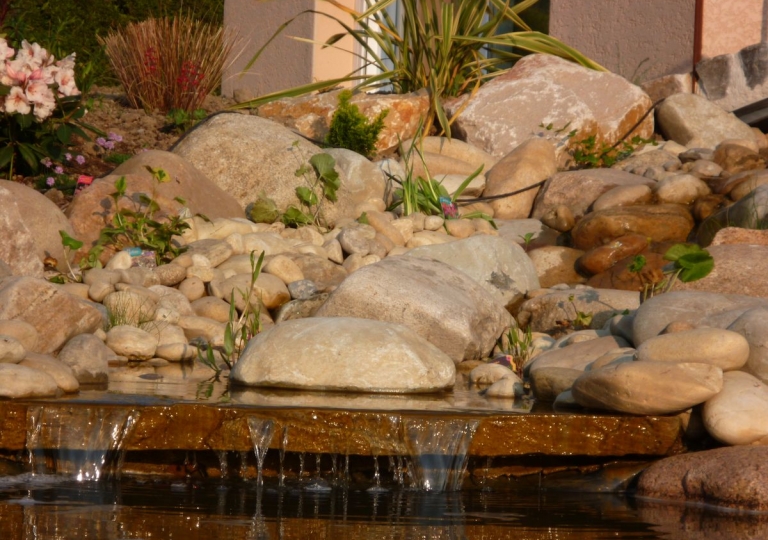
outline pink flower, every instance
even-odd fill
[[[40,160],[40,162],[41,164],[48,168],[51,168],[52,166],[52,162],[50,158],[49,157],[45,157]]]
[[[75,160],[79,165],[83,165],[84,164],[86,160],[84,156],[80,155],[75,156]]]
[[[38,104],[44,104],[48,102],[52,103],[56,101],[53,94],[46,84],[42,81],[29,79],[31,81],[27,84],[25,94],[30,103]]]
[[[65,153],[65,159],[66,161],[70,161],[72,159],[72,155],[69,153]]]
[[[46,179],[46,183],[49,187],[53,187],[55,184],[55,180],[53,177],[49,177]]]
[[[5,101],[5,111],[11,114],[16,113],[23,114],[27,114],[31,111],[31,107],[27,100],[21,87],[12,87]]]
[[[108,139],[117,143],[122,142],[124,138],[120,135],[113,132],[109,132]]]
[[[57,166],[53,169],[55,173],[60,175],[64,173],[64,170],[62,166]]]

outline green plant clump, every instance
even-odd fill
[[[359,111],[357,105],[351,103],[352,94],[351,90],[343,90],[339,95],[337,108],[333,116],[325,143],[332,147],[348,149],[369,158],[373,157],[376,150],[375,145],[384,126],[384,120],[388,113],[388,109],[383,110],[376,118],[371,121]]]

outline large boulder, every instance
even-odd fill
[[[644,185],[650,186],[655,183],[647,178],[615,169],[589,169],[575,171],[561,172],[554,175],[541,187],[535,201],[532,214],[533,218],[540,219],[559,206],[567,206],[571,211],[576,219],[583,217],[589,210],[591,205],[602,195],[616,187]]]
[[[136,155],[115,169],[111,174],[97,180],[74,198],[67,212],[75,233],[75,237],[89,245],[97,240],[102,227],[111,226],[115,210],[111,194],[115,192],[115,182],[123,176],[126,181],[126,195],[119,201],[119,207],[134,210],[137,206],[136,200],[139,193],[153,196],[159,207],[156,217],[176,215],[186,206],[193,214],[203,214],[207,219],[244,217],[244,211],[232,196],[219,187],[201,172],[189,162],[170,152],[155,150]],[[161,168],[169,175],[171,181],[158,184],[146,167]]]
[[[768,446],[738,446],[678,455],[658,461],[646,469],[640,476],[637,489],[639,495],[656,499],[666,499],[684,502],[695,502],[761,512],[768,511],[768,469],[764,465],[768,459]],[[701,536],[688,536],[688,538],[717,537],[707,528],[707,532],[701,531]],[[735,537],[744,533],[744,529],[734,529],[734,534],[725,533],[724,537]],[[755,538],[760,537],[763,527],[757,527]]]
[[[670,96],[658,107],[656,113],[659,129],[666,139],[671,140],[688,147],[705,148],[713,149],[722,141],[728,139],[743,139],[754,140],[754,135],[750,127],[739,119],[732,113],[728,112],[700,95],[689,93],[683,93]]]
[[[0,204],[4,210],[0,213],[0,233],[3,237],[3,241],[0,245],[0,260],[8,266],[14,275],[24,275],[38,277],[43,277],[43,263],[37,254],[37,247],[33,235],[23,222],[20,211],[11,192],[7,189],[0,187]]]
[[[426,92],[419,92],[408,94],[370,94],[361,92],[353,96],[349,103],[357,106],[360,112],[370,120],[375,119],[385,108],[389,111],[384,121],[384,126],[376,144],[376,151],[383,152],[397,147],[400,140],[410,139],[415,135],[421,120],[429,109],[429,98]],[[338,97],[341,90],[278,100],[258,107],[259,116],[279,123],[309,139],[319,142],[324,141],[328,133],[333,115],[338,105]]]
[[[102,312],[89,302],[77,298],[65,292],[61,287],[43,280],[29,277],[6,278],[0,284],[0,320],[18,319],[30,324],[36,329],[40,337],[36,350],[31,352],[51,353],[60,349],[71,337],[84,333],[92,333],[103,325]]]
[[[453,386],[455,379],[455,364],[446,354],[411,330],[401,325],[364,319],[335,317],[300,319],[285,321],[260,334],[248,344],[229,376],[232,381],[252,386],[265,386],[320,390],[376,392],[426,392],[439,391]]]
[[[463,360],[483,358],[490,353],[498,337],[512,323],[512,319],[499,300],[466,274],[442,262],[414,257],[394,256],[359,269],[345,279],[316,313],[317,317],[357,317],[403,324],[442,350],[457,363]]]
[[[519,245],[503,238],[486,235],[478,235],[454,242],[417,247],[409,251],[406,255],[441,261],[465,273],[474,279],[485,289],[493,295],[498,297],[500,302],[509,308],[528,292],[539,288],[539,283],[535,268],[529,257]]]
[[[3,215],[7,218],[14,214],[13,205],[18,209],[19,219],[16,225],[19,229],[26,228],[33,238],[35,247],[34,253],[41,262],[47,257],[52,257],[57,260],[59,269],[63,271],[66,267],[65,258],[65,253],[59,231],[62,230],[73,236],[74,231],[69,221],[56,204],[37,191],[21,183],[4,180],[0,180],[0,187],[10,192],[12,201],[3,200],[0,205],[3,209]],[[2,245],[8,244],[12,245],[23,236],[23,231],[19,230],[18,236],[5,233],[1,235],[7,240]],[[15,258],[11,257],[11,265],[19,261]],[[0,245],[0,252],[4,249]]]
[[[572,142],[595,135],[598,148],[602,143],[613,144],[638,122],[653,103],[641,89],[616,74],[594,71],[552,55],[534,54],[521,58],[509,72],[494,79],[482,87],[472,96],[466,96],[447,104],[447,112],[450,117],[463,109],[453,126],[458,137],[500,158],[532,137],[547,137],[557,144],[559,157],[564,155]],[[650,114],[631,134],[648,138],[653,132],[653,118]],[[576,136],[569,140],[567,133],[557,132],[565,126],[567,131],[577,130]],[[547,130],[540,126],[552,124],[553,129]]]
[[[273,121],[258,117],[239,114],[225,114],[213,117],[191,132],[174,147],[173,152],[207,173],[219,187],[234,196],[243,208],[263,195],[272,199],[280,211],[285,211],[291,205],[299,207],[300,203],[295,191],[297,187],[307,186],[307,177],[295,174],[301,167],[310,167],[306,175],[313,176],[309,160],[312,156],[324,152],[319,147],[307,141],[300,135]],[[335,204],[326,200],[322,204],[322,217],[332,226],[340,217],[352,216],[355,206],[372,198],[384,199],[386,186],[380,175],[359,179],[364,185],[359,187],[351,181],[342,170],[339,175],[341,186],[337,193],[338,200]]]
[[[692,282],[675,284],[675,289],[681,291],[702,291],[725,294],[745,295],[768,298],[768,277],[765,272],[765,262],[768,255],[768,246],[741,244],[728,244],[707,247],[714,260],[714,268],[708,275],[701,279]]]

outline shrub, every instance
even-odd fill
[[[124,29],[110,32],[107,37],[98,39],[105,47],[106,53],[131,105],[149,111],[158,109],[164,112],[176,109],[192,112],[200,108],[206,96],[218,87],[235,40],[225,34],[224,29],[183,15],[149,20],[128,25]]]
[[[361,113],[356,105],[351,103],[352,92],[344,89],[338,96],[338,106],[333,116],[326,142],[329,146],[348,149],[369,158],[375,154],[375,145],[384,126],[384,120],[388,113],[388,109],[381,112],[374,120],[370,121]]]

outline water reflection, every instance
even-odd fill
[[[19,477],[15,485],[7,476],[0,488],[0,538],[7,540],[52,540],[80,538],[114,540],[130,538],[233,539],[351,539],[362,540],[385,539],[580,539],[620,538],[643,539],[670,538],[712,539],[721,538],[764,538],[768,533],[768,515],[721,514],[711,509],[633,500],[620,495],[537,492],[486,492],[428,493],[402,490],[374,493],[352,489],[336,489],[325,492],[307,492],[294,484],[280,490],[274,481],[259,487],[253,482],[186,482],[56,483]]]

